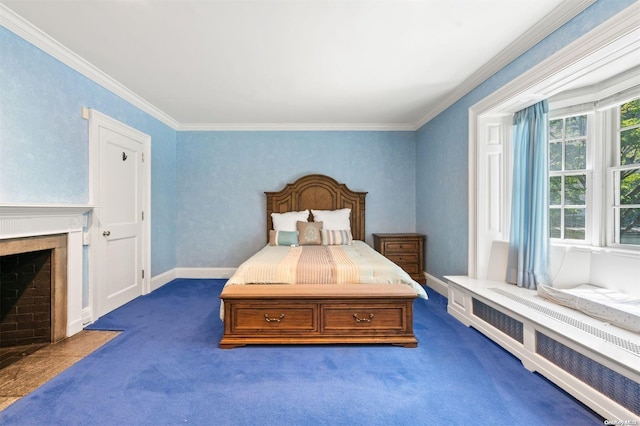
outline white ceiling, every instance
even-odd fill
[[[180,128],[286,126],[361,128],[415,128],[444,107],[474,85],[474,76],[487,76],[504,65],[496,61],[532,28],[556,19],[563,0],[301,0],[295,1],[273,0],[199,0],[98,0],[86,1],[58,0],[1,0],[5,6],[176,122]],[[569,0],[585,8],[585,0]]]

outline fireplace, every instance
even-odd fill
[[[38,280],[38,300],[35,305],[20,308],[37,312],[47,309],[51,329],[43,331],[41,325],[35,325],[34,334],[46,334],[49,342],[55,342],[80,332],[85,322],[90,322],[91,315],[89,306],[83,306],[83,227],[87,225],[84,214],[91,210],[90,206],[79,205],[34,205],[0,204],[0,257],[10,259],[0,261],[2,282],[0,287],[5,288],[5,283],[16,278],[16,274],[22,273],[24,278],[29,278],[30,273],[23,269],[4,275],[10,265],[18,262]],[[39,286],[48,274],[49,278],[49,295]],[[16,283],[10,293],[24,293],[23,284]],[[48,297],[52,306],[46,309],[42,303]],[[13,303],[5,299],[2,303],[3,310]],[[7,334],[18,341],[21,333]],[[17,328],[12,325],[3,325],[3,330]],[[33,265],[24,266],[32,261]]]
[[[4,348],[42,343],[58,342],[67,336],[67,236],[63,234],[53,235],[28,237],[0,240],[0,347]]]

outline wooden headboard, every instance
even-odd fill
[[[267,200],[267,241],[269,236],[269,230],[273,229],[271,213],[283,213],[293,211],[301,211],[306,209],[325,210],[333,210],[345,208],[351,208],[350,220],[353,239],[365,241],[365,199],[367,192],[359,192],[351,191],[345,184],[339,183],[331,177],[319,174],[312,174],[300,178],[296,182],[287,184],[283,189],[277,192],[265,192]]]

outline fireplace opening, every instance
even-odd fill
[[[51,249],[5,256],[0,259],[0,347],[23,346],[38,343],[49,343],[51,339]]]
[[[8,240],[0,240],[0,369],[46,345],[59,341],[66,337],[67,318],[66,312],[67,288],[67,251],[65,234],[37,237],[30,237]]]

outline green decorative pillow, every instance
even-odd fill
[[[321,231],[323,226],[323,222],[306,222],[298,221],[297,225],[299,245],[321,245],[322,243]]]
[[[269,241],[269,245],[274,246],[298,246],[298,231],[278,231],[270,230]]]

